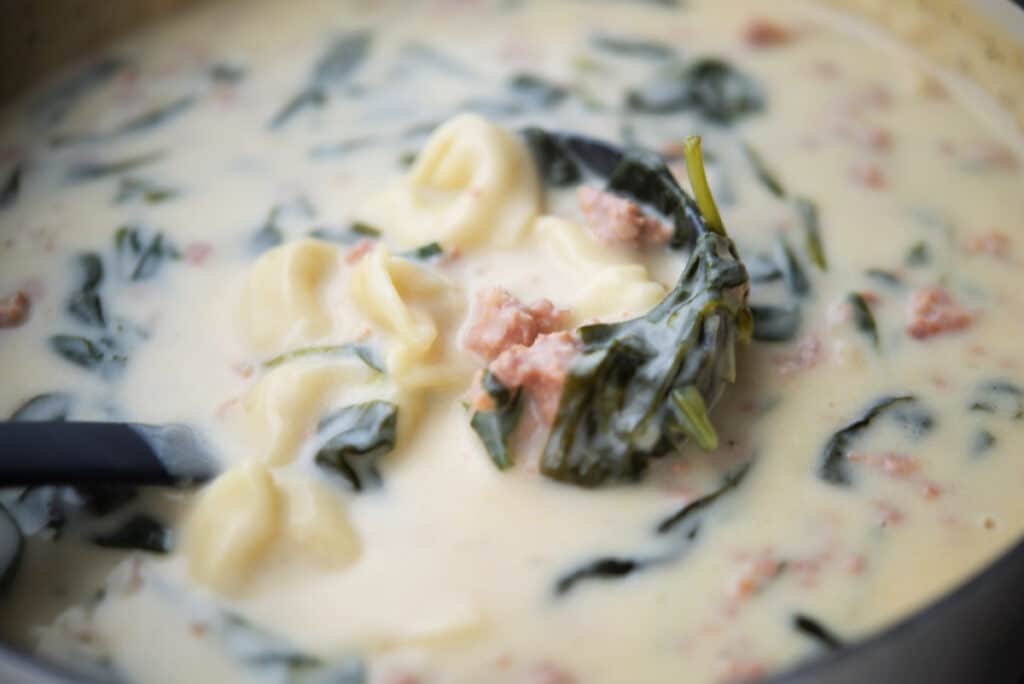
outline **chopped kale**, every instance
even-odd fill
[[[123,135],[133,134],[150,130],[160,125],[167,123],[183,114],[196,104],[196,97],[192,95],[186,95],[159,105],[153,109],[142,113],[118,124],[105,131],[82,133],[59,134],[51,137],[51,145],[56,146],[113,139]]]
[[[410,250],[399,253],[398,256],[412,260],[421,261],[430,261],[444,254],[443,247],[437,242],[430,242]]]
[[[713,504],[724,496],[738,488],[748,475],[753,464],[748,462],[726,475],[722,484],[711,492],[686,504],[676,512],[661,521],[656,528],[656,534],[661,535],[672,535],[680,539],[691,541],[696,538],[700,530],[702,513]]]
[[[377,465],[378,460],[393,449],[396,442],[398,407],[392,403],[381,401],[371,401],[341,409],[325,417],[320,423],[317,433],[328,436],[315,455],[315,463],[342,476],[356,492],[380,486],[381,478]]]
[[[927,243],[923,242],[917,242],[908,251],[904,259],[904,263],[908,266],[913,267],[925,266],[931,262],[931,251]]]
[[[527,109],[545,109],[555,107],[563,102],[569,94],[568,89],[534,74],[520,73],[510,78],[506,85],[507,90],[517,104]]]
[[[901,277],[893,272],[875,268],[870,268],[865,271],[865,275],[874,280],[888,287],[897,288],[903,287],[904,283]]]
[[[44,126],[51,126],[60,122],[74,107],[81,98],[89,92],[109,82],[129,65],[122,57],[108,55],[86,64],[58,82],[52,87],[46,90],[42,94],[31,106],[31,117]]]
[[[579,182],[582,176],[579,166],[565,150],[561,147],[553,136],[543,129],[532,127],[523,130],[522,135],[529,149],[537,167],[540,177],[546,186],[560,188],[573,185]]]
[[[991,450],[997,442],[997,438],[993,433],[986,429],[979,429],[974,434],[971,441],[971,451],[974,456],[979,456],[984,454]]]
[[[554,590],[557,597],[567,594],[583,581],[597,580],[620,579],[646,567],[651,563],[637,559],[606,557],[589,562],[559,578],[556,583]]]
[[[755,176],[765,188],[773,195],[779,198],[785,198],[787,193],[784,187],[778,179],[776,174],[770,169],[758,151],[750,144],[744,143],[743,148],[754,172]]]
[[[773,258],[760,254],[756,254],[745,258],[744,262],[747,268],[751,283],[763,283],[772,282],[781,279],[783,274],[781,269],[777,263]]]
[[[804,231],[804,242],[807,253],[811,261],[822,271],[827,271],[827,262],[821,236],[819,216],[816,204],[805,198],[800,197],[792,199],[792,203],[801,221]]]
[[[481,382],[482,388],[494,402],[494,408],[488,411],[480,410],[474,411],[470,424],[494,463],[501,470],[509,469],[513,464],[513,459],[509,451],[508,440],[518,423],[522,406],[520,389],[512,391],[498,380],[490,371],[484,371]]]
[[[181,260],[181,253],[160,231],[150,235],[144,228],[136,226],[121,226],[115,233],[114,237],[116,266],[119,274],[123,279],[131,281],[140,281],[153,278],[166,260]]]
[[[794,340],[802,324],[802,317],[800,309],[794,306],[787,307],[767,305],[751,305],[750,308],[753,319],[753,339],[762,342],[786,342]]]
[[[235,85],[241,82],[246,77],[246,70],[244,66],[228,62],[218,62],[211,65],[208,72],[211,80],[218,84],[227,85]]]
[[[172,547],[171,534],[165,525],[154,518],[144,514],[136,514],[114,529],[107,533],[94,536],[92,540],[95,545],[105,548],[124,550],[135,550],[161,554],[169,553]]]
[[[175,198],[179,193],[174,189],[143,178],[131,176],[126,176],[121,178],[114,201],[118,203],[127,203],[140,200],[147,204],[157,204]]]
[[[775,243],[774,258],[780,269],[787,288],[791,294],[797,297],[806,297],[810,292],[810,283],[803,268],[785,237],[779,235]]]
[[[1008,380],[1001,379],[982,382],[975,390],[968,406],[970,411],[1001,415],[1017,420],[1024,420],[1024,388]]]

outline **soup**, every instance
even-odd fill
[[[1024,376],[1013,332],[1024,305],[1020,292],[1021,137],[1006,116],[970,87],[845,15],[794,1],[752,11],[748,3],[347,3],[210,3],[134,35],[6,108],[2,133],[0,409],[19,420],[105,420],[193,425],[217,461],[222,475],[197,489],[37,488],[4,493],[11,542],[1,623],[6,641],[96,676],[130,681],[311,682],[723,682],[756,679],[869,635],[950,589],[1018,539],[1024,526],[1019,459]],[[653,150],[617,183],[569,154],[562,131]],[[649,179],[670,173],[695,200],[652,201]]]

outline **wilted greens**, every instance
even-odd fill
[[[393,449],[396,442],[398,407],[394,404],[383,401],[372,401],[340,409],[321,420],[318,430],[319,434],[328,436],[314,457],[316,464],[332,471],[344,478],[356,492],[380,486],[381,478],[377,465],[378,460]]]
[[[512,391],[498,380],[490,371],[484,371],[481,382],[482,388],[494,403],[493,410],[478,410],[473,413],[470,424],[480,439],[491,459],[499,469],[504,470],[513,465],[513,458],[509,451],[509,437],[517,425],[521,409],[521,390]]]

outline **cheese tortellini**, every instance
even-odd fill
[[[641,314],[649,310],[664,297],[666,289],[662,284],[651,279],[646,268],[639,264],[615,262],[614,255],[602,248],[575,223],[553,216],[544,216],[537,220],[535,230],[537,239],[560,259],[568,263],[573,271],[580,274],[580,288],[570,302],[574,322],[581,323],[599,318],[604,320],[624,318]]]
[[[294,560],[296,551],[317,565],[330,569],[342,568],[355,560],[360,554],[361,544],[349,521],[343,504],[337,496],[308,476],[286,476],[276,480],[269,469],[257,462],[236,466],[217,478],[203,493],[189,520],[185,533],[185,546],[192,577],[223,592],[237,591],[251,579],[261,562],[276,546]]]
[[[251,268],[242,298],[242,313],[244,330],[251,346],[260,353],[269,353],[296,339],[320,337],[331,330],[331,320],[322,303],[322,289],[337,265],[337,250],[330,244],[310,239],[305,239],[271,249],[261,256]]]
[[[534,164],[524,144],[511,133],[475,114],[461,114],[439,127],[427,142],[407,176],[396,186],[372,198],[361,211],[361,218],[383,230],[388,239],[400,247],[407,248],[435,241],[447,248],[470,248],[486,243],[502,246],[514,245],[523,237],[541,207],[541,190]]]

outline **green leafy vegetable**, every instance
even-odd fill
[[[430,45],[420,42],[412,42],[403,45],[399,52],[398,63],[394,71],[397,76],[402,77],[409,73],[426,67],[442,73],[465,79],[477,78],[476,72],[457,59]]]
[[[508,469],[514,464],[509,449],[508,440],[518,423],[522,406],[520,388],[513,392],[503,384],[489,371],[485,371],[481,382],[483,390],[488,394],[494,403],[494,409],[489,411],[478,410],[473,413],[470,424],[472,428],[477,434],[491,459],[500,470]]]
[[[793,306],[785,307],[766,305],[751,305],[750,309],[753,320],[753,339],[762,342],[785,342],[792,341],[796,336],[801,326],[802,318],[800,308]]]
[[[6,180],[0,188],[0,210],[5,209],[13,205],[20,193],[21,181],[23,171],[23,167],[22,163],[16,163],[9,173]]]
[[[916,401],[915,397],[911,395],[884,396],[874,402],[857,418],[834,433],[823,449],[817,472],[818,476],[829,484],[840,486],[850,486],[852,482],[847,463],[847,454],[854,442],[879,416],[901,404]]]
[[[353,354],[372,370],[382,373],[386,372],[385,364],[379,357],[376,351],[371,346],[355,343],[346,343],[344,344],[307,347],[283,353],[271,358],[263,363],[264,369],[271,369],[292,360],[314,356],[329,356]]]
[[[23,403],[10,415],[10,420],[27,422],[32,421],[65,421],[70,414],[74,403],[73,395],[62,392],[53,392],[36,395]]]
[[[69,297],[66,306],[66,310],[71,316],[84,325],[102,328],[106,327],[106,321],[103,308],[102,299],[96,290],[102,282],[104,271],[101,257],[94,252],[79,254],[76,259],[76,265],[79,276],[79,284]]]
[[[752,464],[748,462],[726,475],[723,482],[718,488],[707,494],[686,504],[680,509],[660,522],[656,528],[656,534],[661,535],[671,534],[679,538],[694,540],[700,531],[702,513],[721,498],[738,488],[750,472]]]
[[[136,514],[112,531],[92,537],[93,544],[105,548],[127,550],[137,550],[160,554],[169,553],[172,547],[171,534],[165,525],[154,518],[144,514]]]
[[[914,267],[918,267],[926,265],[931,262],[931,251],[927,243],[923,242],[918,242],[909,249],[904,259],[904,263],[908,266]]]
[[[783,279],[790,293],[797,297],[806,297],[810,292],[810,283],[806,274],[788,241],[781,234],[777,239],[775,244],[774,257],[782,273]]]
[[[398,254],[398,256],[412,260],[423,261],[428,261],[443,255],[444,251],[442,246],[437,242],[431,242]]]
[[[711,444],[706,414],[735,376],[734,348],[737,338],[748,340],[753,322],[745,301],[749,280],[732,244],[722,228],[702,171],[699,146],[690,141],[687,149],[691,178],[701,208],[683,192],[659,158],[649,154],[628,154],[620,158],[592,142],[576,146],[609,178],[608,189],[620,190],[673,217],[681,217],[695,245],[675,288],[646,315],[619,323],[586,325],[578,329],[583,349],[569,369],[558,410],[542,456],[541,467],[546,476],[584,486],[595,486],[609,479],[638,478],[650,459],[677,450],[686,439],[700,435],[705,444]],[[693,401],[694,391],[700,395],[702,402]]]
[[[901,277],[894,273],[882,269],[874,268],[870,268],[865,271],[865,275],[882,284],[888,287],[899,288],[903,287],[904,283]]]
[[[1000,379],[983,382],[977,387],[968,407],[970,411],[994,414],[1001,414],[1016,420],[1024,420],[1024,388],[1008,380]]]
[[[68,76],[60,80],[53,86],[42,93],[32,105],[31,118],[45,126],[51,126],[60,122],[85,94],[104,85],[124,70],[130,64],[121,57],[108,55],[91,62],[76,70]]]
[[[314,459],[317,464],[339,474],[357,491],[379,486],[381,477],[376,465],[378,460],[393,449],[396,442],[398,407],[392,403],[381,401],[372,401],[339,409],[322,420],[318,429],[319,434],[329,435],[317,452]]]
[[[19,569],[24,551],[25,543],[23,534],[15,519],[4,506],[0,505],[0,596],[7,594],[10,590]]]
[[[973,455],[977,456],[985,454],[994,447],[997,442],[996,436],[988,430],[984,429],[980,429],[975,432],[971,442],[971,450]]]
[[[281,244],[284,240],[284,235],[280,228],[273,224],[267,223],[262,226],[250,236],[248,243],[248,250],[253,254],[257,255],[269,250]]]
[[[914,440],[920,439],[933,430],[936,424],[935,415],[919,402],[897,404],[889,410],[888,415]]]
[[[161,160],[165,157],[164,152],[155,151],[140,155],[107,161],[91,162],[82,162],[70,166],[66,174],[67,182],[84,182],[118,175]]]
[[[379,142],[377,138],[365,136],[367,137],[353,138],[334,143],[323,144],[317,145],[310,149],[309,154],[310,158],[316,160],[338,159],[347,157],[355,152],[366,149],[371,147]]]
[[[540,177],[546,186],[560,188],[573,185],[579,182],[582,176],[579,166],[560,146],[554,136],[541,128],[532,127],[522,130],[522,135],[529,149],[537,167]]]
[[[632,57],[657,60],[669,59],[675,55],[675,49],[661,42],[632,37],[603,34],[592,36],[590,43],[595,49],[622,57]]]
[[[179,194],[176,190],[139,177],[127,176],[121,178],[117,193],[114,198],[116,203],[126,203],[141,200],[147,204],[157,204],[174,198]]]
[[[820,621],[807,615],[799,613],[793,616],[792,625],[795,631],[808,638],[814,641],[827,650],[837,650],[843,648],[844,645],[843,640],[836,636],[834,632],[823,625]]]
[[[66,360],[88,370],[92,370],[101,366],[108,358],[106,350],[101,345],[85,337],[68,335],[56,335],[49,338],[51,348]]]
[[[632,574],[641,569],[645,568],[648,564],[641,560],[635,559],[611,557],[605,557],[589,562],[558,579],[554,589],[556,596],[563,596],[571,591],[581,582],[592,580],[620,579]]]
[[[505,86],[518,104],[529,109],[543,109],[555,107],[563,102],[569,94],[568,89],[534,74],[520,73],[510,78]]]
[[[753,255],[744,259],[751,283],[763,283],[772,282],[782,278],[782,271],[774,259],[763,255]]]
[[[367,31],[354,31],[336,38],[325,53],[313,66],[307,85],[288,101],[284,107],[271,119],[270,129],[280,129],[300,112],[311,107],[319,108],[327,103],[329,90],[347,82],[366,59],[369,53],[373,36]]]
[[[763,158],[751,144],[744,143],[743,148],[754,172],[755,176],[770,193],[779,198],[784,198],[787,194],[785,189],[773,171],[769,169]]]
[[[822,271],[827,271],[827,262],[822,242],[817,205],[808,199],[801,197],[796,197],[792,202],[804,228],[804,240],[806,251],[811,261]]]
[[[219,62],[210,66],[209,71],[210,78],[216,83],[224,85],[235,85],[241,82],[246,77],[246,70],[243,66],[226,62]]]
[[[879,348],[879,336],[875,319],[864,297],[859,293],[851,293],[846,297],[851,309],[853,322],[856,328],[870,339],[873,347]]]
[[[177,260],[181,258],[181,252],[160,232],[150,235],[144,229],[137,226],[122,226],[115,232],[114,239],[117,270],[122,278],[132,281],[140,281],[150,279],[157,274],[165,260]]]
[[[120,123],[105,131],[82,133],[71,133],[55,135],[51,140],[51,145],[55,146],[109,140],[124,135],[133,134],[153,129],[159,125],[167,123],[183,114],[195,105],[197,99],[192,95],[186,95],[167,102]]]
[[[722,60],[714,58],[702,58],[684,67],[676,65],[664,71],[660,77],[641,88],[627,93],[625,106],[633,111],[655,114],[673,113],[692,109],[708,121],[725,125],[733,123],[744,117],[761,111],[764,107],[764,98],[758,84],[749,76]]]

